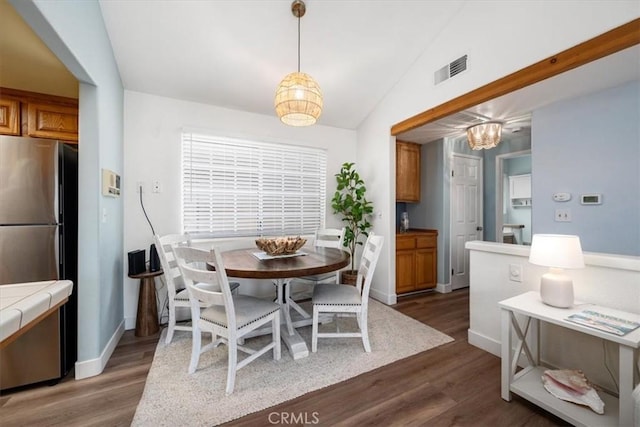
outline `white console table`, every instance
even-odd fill
[[[589,304],[566,309],[556,308],[542,303],[538,292],[529,292],[498,302],[501,309],[501,397],[508,402],[513,392],[572,424],[580,426],[633,426],[633,409],[632,392],[634,385],[634,351],[640,348],[640,328],[622,336],[616,335],[564,320],[569,315],[588,309],[604,314],[640,323],[640,315]],[[599,390],[599,394],[605,405],[605,413],[600,416],[587,407],[560,400],[549,393],[543,387],[541,378],[545,368],[539,365],[539,327],[540,321],[546,322],[619,344],[619,399]],[[530,365],[516,373],[519,358],[523,350]],[[525,323],[522,328],[517,321],[515,314],[525,315]],[[512,351],[514,342],[512,330],[516,334],[515,351]],[[528,345],[526,339],[528,332],[533,339]]]

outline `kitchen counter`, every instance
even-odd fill
[[[405,232],[400,232],[398,229],[396,232],[396,237],[403,236],[415,236],[424,235],[426,234],[431,235],[435,234],[437,237],[438,233],[438,230],[432,229],[409,229],[409,230]]]
[[[72,292],[73,284],[70,280],[48,281],[0,285],[0,342],[3,346],[34,326],[47,314],[52,312],[67,301]]]

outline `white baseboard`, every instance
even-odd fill
[[[435,291],[441,293],[448,293],[452,292],[452,289],[451,284],[444,284],[438,283],[436,286]]]
[[[124,329],[126,330],[130,330],[135,329],[136,319],[136,317],[132,317],[125,317],[124,322]]]
[[[498,357],[501,357],[501,344],[500,342],[469,329],[468,332],[468,340],[469,344],[473,345]]]
[[[394,294],[390,294],[384,293],[372,288],[370,288],[370,297],[375,299],[387,305],[393,305],[397,303],[397,296]]]
[[[78,380],[98,375],[103,371],[106,364],[111,356],[124,332],[125,328],[125,321],[123,320],[120,324],[103,350],[99,358],[89,360],[75,363],[75,379]]]

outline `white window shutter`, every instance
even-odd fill
[[[182,134],[182,215],[183,231],[194,235],[203,234],[214,237],[245,236],[271,236],[312,234],[315,230],[324,226],[326,198],[326,152],[322,149],[218,137],[187,132]]]

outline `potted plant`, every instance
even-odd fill
[[[354,163],[344,163],[341,168],[340,172],[335,175],[337,183],[337,188],[332,200],[333,213],[341,215],[346,228],[344,242],[344,246],[347,247],[351,257],[351,270],[347,270],[342,273],[343,279],[343,283],[355,283],[357,275],[355,256],[357,246],[364,243],[360,240],[362,236],[368,236],[368,231],[373,227],[369,220],[373,210],[373,205],[365,198],[366,188],[364,182],[360,177],[354,167]]]

